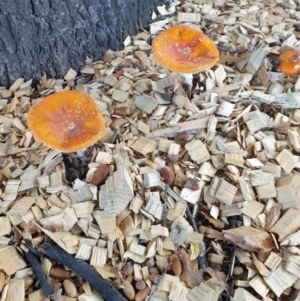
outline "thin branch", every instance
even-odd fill
[[[46,276],[43,271],[41,267],[40,263],[33,253],[29,249],[26,253],[25,251],[25,256],[27,260],[31,265],[34,271],[40,285],[43,292],[47,297],[51,297],[55,294],[53,290],[47,280]]]
[[[163,200],[164,201],[163,204],[163,226],[166,227],[167,223],[167,190],[169,185],[167,183],[165,186]]]
[[[198,263],[200,267],[204,272],[208,266],[205,254],[205,250],[206,250],[204,242],[202,242],[202,243],[200,246],[200,253],[198,257],[197,256],[198,262]],[[199,232],[197,227],[196,222],[190,210],[189,206],[187,206],[186,211],[187,216],[190,223],[192,227],[195,232]]]
[[[86,281],[91,284],[96,291],[107,301],[127,301],[127,299],[116,289],[112,283],[102,278],[89,264],[82,260],[75,258],[71,255],[58,246],[47,243],[43,243],[41,247],[41,251],[45,253],[49,257],[64,265],[72,270]]]
[[[186,213],[192,227],[195,232],[199,232],[194,218],[192,214],[188,205],[187,205],[186,209]]]

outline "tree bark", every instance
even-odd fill
[[[76,70],[83,65],[86,57],[96,60],[101,58],[108,49],[117,50],[123,48],[123,42],[127,36],[133,34],[140,27],[150,23],[152,12],[163,0],[10,0],[8,1],[0,1],[0,85],[8,86],[18,78],[23,77],[27,80],[32,78],[38,79],[45,74],[49,77],[59,78],[64,76],[70,67]]]

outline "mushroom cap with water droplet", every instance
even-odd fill
[[[213,41],[202,32],[183,25],[178,25],[164,31],[155,37],[152,43],[152,48],[153,54],[157,60],[160,63],[171,71],[182,73],[196,73],[206,69],[208,69],[215,65],[219,59],[219,52]]]
[[[52,148],[64,152],[72,152],[80,150],[92,145],[100,139],[105,134],[105,122],[101,112],[94,100],[85,94],[73,91],[65,91],[53,94],[37,102],[30,110],[27,117],[27,122],[28,126],[35,138]]]

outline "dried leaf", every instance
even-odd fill
[[[218,269],[217,268],[211,269],[213,268],[209,267],[204,271],[207,272],[212,278],[209,280],[213,283],[219,285],[226,291],[227,291],[226,282],[226,275],[222,272],[218,271]]]
[[[224,228],[224,224],[221,220],[217,219],[216,219],[212,217],[208,214],[202,211],[201,212],[205,218],[206,219],[211,223],[215,226],[213,227],[219,228],[217,229],[222,229]]]
[[[197,259],[193,260],[191,260],[191,255],[187,253],[182,249],[181,250],[181,254],[180,258],[183,266],[183,272],[180,277],[180,279],[186,282],[187,282],[188,286],[192,288],[196,286],[201,285],[200,284],[202,280],[202,270],[198,268],[198,261]]]

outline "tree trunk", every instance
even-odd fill
[[[123,47],[123,42],[127,36],[133,34],[141,26],[149,24],[152,12],[163,0],[10,0],[8,1],[0,1],[0,85],[8,86],[18,78],[23,77],[27,80],[32,78],[38,79],[45,74],[49,77],[59,78],[64,76],[70,67],[76,70],[83,65],[86,57],[96,60],[101,58],[107,49],[118,50]]]

